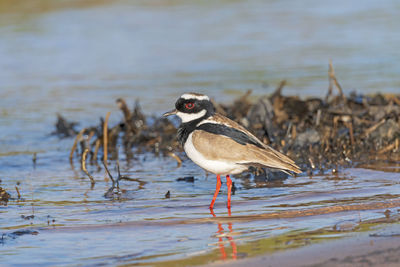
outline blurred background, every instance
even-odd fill
[[[337,77],[346,93],[356,89],[359,93],[400,92],[400,33],[399,2],[394,0],[380,1],[369,0],[307,1],[270,0],[266,1],[189,1],[169,0],[147,1],[104,1],[98,0],[70,1],[34,0],[27,1],[0,0],[0,126],[12,126],[12,132],[5,129],[0,134],[0,145],[6,146],[17,139],[14,145],[21,144],[20,135],[28,128],[32,137],[39,130],[38,137],[52,131],[56,111],[75,121],[93,121],[108,110],[112,111],[111,121],[121,116],[114,102],[121,96],[131,103],[138,97],[146,114],[159,114],[170,109],[179,95],[189,90],[208,94],[218,101],[229,101],[246,90],[253,89],[253,95],[270,94],[283,78],[288,81],[283,93],[305,97],[313,95],[325,96],[328,85],[327,73],[329,58],[333,61]]]
[[[338,78],[347,92],[354,90],[365,93],[378,91],[397,92],[400,86],[399,19],[398,13],[400,2],[394,1],[354,0],[322,1],[318,0],[298,1],[279,0],[259,1],[190,1],[168,0],[146,1],[72,1],[33,0],[29,1],[1,0],[0,5],[0,102],[3,109],[15,104],[23,103],[26,108],[34,109],[33,105],[40,103],[40,108],[53,112],[94,105],[99,106],[113,104],[115,97],[141,98],[146,112],[160,112],[171,105],[183,91],[199,91],[207,93],[221,101],[228,100],[232,94],[252,88],[255,94],[271,93],[281,79],[287,79],[288,83],[285,93],[303,96],[326,94],[328,62],[331,58]]]

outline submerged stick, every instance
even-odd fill
[[[107,158],[108,138],[108,122],[110,114],[110,112],[107,112],[103,127],[103,164],[107,165]]]
[[[83,153],[82,157],[81,166],[82,164],[82,169],[85,173],[90,179],[91,180],[91,184],[94,185],[95,183],[95,181],[91,174],[89,173],[86,167],[86,161],[87,153],[90,151],[88,150],[90,149],[86,148]]]
[[[97,164],[97,157],[98,153],[101,143],[100,139],[97,139],[95,143],[95,147],[94,154],[93,154],[91,159],[91,163],[96,162],[96,166]]]
[[[33,154],[32,161],[35,168],[36,166],[37,158],[37,154],[35,151]]]
[[[92,138],[95,134],[95,131],[93,130],[91,130],[88,137],[86,141],[87,141],[88,146],[90,147],[90,142]]]
[[[18,187],[16,185],[15,187],[18,197],[18,199],[21,199],[21,195]]]
[[[178,167],[180,167],[182,165],[182,161],[175,153],[171,152],[167,154],[169,155],[167,156],[169,156],[175,159],[177,162]]]
[[[117,164],[117,168],[118,176],[116,182],[117,189],[119,189],[119,182],[121,178],[120,168],[119,161],[118,159],[116,163]]]
[[[118,174],[117,183],[120,179],[121,177],[120,168],[119,161],[118,159],[116,163],[117,165],[117,170]]]
[[[81,138],[83,134],[86,129],[87,128],[83,128],[77,135],[74,141],[73,145],[71,149],[70,156],[69,155],[70,162],[72,165],[73,155],[75,150],[78,142],[80,138]]]
[[[102,162],[105,169],[109,177],[112,181],[113,185],[115,184],[115,181],[110,172],[105,162],[104,161]]]

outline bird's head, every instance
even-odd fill
[[[181,118],[183,124],[185,123],[196,120],[200,118],[205,118],[210,116],[215,113],[215,109],[213,105],[208,96],[202,94],[194,93],[185,93],[176,101],[175,105],[175,109],[170,111],[163,114],[164,117],[172,115],[176,115]]]

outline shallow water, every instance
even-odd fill
[[[11,191],[16,181],[21,181],[19,188],[23,200],[12,200],[7,207],[2,207],[0,223],[5,234],[2,243],[1,261],[13,264],[36,262],[47,265],[60,264],[95,264],[152,263],[190,258],[213,251],[214,257],[202,259],[199,263],[206,263],[212,260],[246,257],[240,246],[252,241],[273,238],[284,238],[286,242],[277,247],[271,245],[268,249],[273,250],[292,246],[292,242],[298,245],[296,234],[324,229],[332,229],[338,224],[348,222],[356,228],[361,221],[385,217],[385,209],[379,208],[311,216],[293,215],[270,218],[264,214],[316,208],[398,201],[400,189],[398,173],[385,172],[363,169],[345,169],[340,175],[304,176],[289,178],[283,181],[260,184],[251,179],[234,179],[238,189],[233,197],[233,206],[230,217],[225,207],[226,191],[224,187],[214,208],[216,218],[209,212],[208,207],[215,183],[215,177],[205,177],[204,172],[189,161],[185,161],[181,168],[177,168],[175,160],[168,158],[157,158],[147,155],[149,159],[145,161],[143,155],[128,168],[122,163],[122,174],[143,182],[141,189],[138,182],[123,182],[120,187],[126,190],[119,200],[110,200],[103,197],[111,183],[104,181],[104,171],[97,173],[93,170],[97,181],[94,189],[90,189],[90,183],[83,173],[71,171],[66,159],[54,157],[51,165],[39,164],[47,159],[38,157],[37,169],[27,168],[26,173],[16,177],[8,175],[5,183]],[[23,229],[38,231],[37,235],[27,234],[20,236],[10,234]],[[182,182],[175,179],[187,175],[195,175],[194,183]],[[338,231],[318,239],[326,239],[344,234]],[[398,212],[395,207],[388,207],[394,217]],[[170,200],[163,197],[168,190],[171,194]],[[301,239],[309,240],[313,236],[305,234]],[[21,218],[34,214],[34,219]],[[240,247],[232,254],[232,247]],[[221,245],[225,252],[221,252]]]
[[[358,1],[358,5],[344,1],[329,4],[310,0],[307,5],[282,1],[267,1],[203,2],[160,1],[156,3],[115,1],[107,4],[101,2],[84,5],[70,4],[59,6],[48,1],[39,1],[37,6],[17,6],[9,10],[0,6],[0,172],[1,185],[14,197],[6,206],[0,206],[0,227],[3,237],[0,241],[0,262],[9,264],[38,263],[45,265],[134,264],[160,263],[173,265],[185,258],[185,264],[202,264],[220,259],[238,258],[295,245],[303,245],[314,238],[311,232],[343,226],[346,221],[357,229],[360,221],[387,217],[383,212],[388,209],[394,217],[398,212],[395,207],[356,210],[312,216],[288,216],[268,217],[270,213],[334,207],[340,205],[366,205],[377,202],[390,203],[399,199],[399,160],[340,170],[339,174],[304,176],[277,181],[259,181],[253,177],[233,179],[237,187],[230,215],[225,207],[226,191],[223,187],[212,215],[207,209],[215,187],[215,179],[186,159],[180,169],[173,158],[155,157],[151,153],[139,154],[130,162],[120,158],[121,173],[136,180],[120,182],[123,193],[119,199],[111,200],[103,197],[110,185],[103,170],[98,171],[96,166],[88,166],[97,181],[93,189],[77,161],[71,168],[68,158],[73,139],[60,140],[51,134],[58,111],[71,120],[79,121],[82,127],[95,124],[107,111],[111,111],[110,125],[117,123],[122,117],[114,101],[123,96],[131,106],[138,97],[146,114],[158,114],[171,108],[176,98],[184,91],[200,90],[211,95],[218,101],[228,101],[250,87],[256,95],[271,93],[281,79],[288,79],[287,94],[324,96],[327,85],[327,62],[333,58],[337,76],[347,93],[354,88],[365,93],[378,91],[397,92],[400,84],[398,43],[400,36],[395,33],[400,23],[395,12],[400,5],[395,1]],[[317,237],[324,240],[344,234],[340,231]],[[176,178],[194,176],[194,183],[182,182]],[[34,151],[38,154],[36,166],[31,162]],[[110,162],[111,172],[116,175],[115,162]],[[16,184],[21,194],[21,199],[17,199]],[[164,198],[167,191],[171,192],[170,199]]]

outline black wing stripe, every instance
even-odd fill
[[[202,130],[210,133],[215,134],[226,136],[230,138],[236,142],[243,145],[250,144],[254,145],[260,148],[264,147],[256,140],[250,136],[249,136],[243,132],[234,128],[222,124],[210,123],[205,123],[196,127],[196,130]]]

